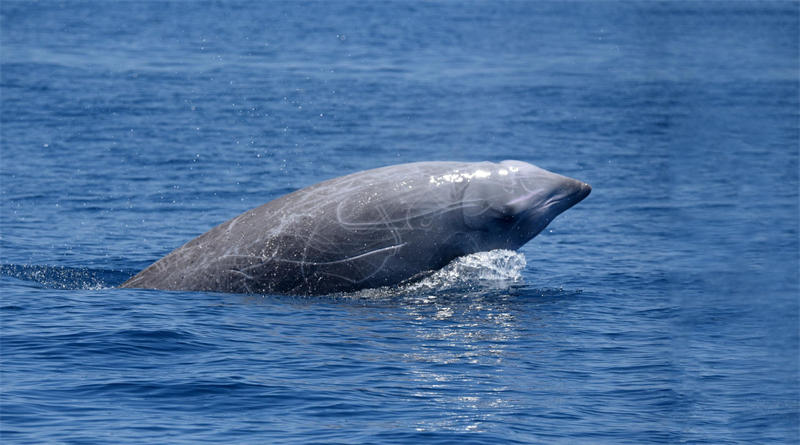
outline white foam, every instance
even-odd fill
[[[443,292],[458,291],[468,291],[494,289],[505,289],[513,285],[517,285],[523,282],[522,272],[526,265],[526,260],[523,254],[509,250],[494,250],[472,254],[457,258],[443,268],[418,281],[398,286],[386,287],[375,289],[366,289],[358,292],[350,297],[370,299],[424,294],[433,295]]]
[[[446,266],[420,281],[406,285],[404,289],[410,291],[450,289],[456,287],[503,287],[513,283],[518,283],[522,281],[522,272],[526,265],[526,260],[524,255],[515,251],[498,249],[490,251],[477,253],[457,258]]]

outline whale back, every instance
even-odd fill
[[[321,294],[396,284],[440,268],[458,256],[498,247],[495,235],[485,227],[468,227],[465,223],[465,194],[468,188],[480,187],[480,178],[468,176],[477,169],[493,165],[489,163],[425,162],[379,168],[328,180],[278,198],[223,223],[183,245],[124,283],[123,287],[258,293]]]

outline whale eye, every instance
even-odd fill
[[[504,222],[509,223],[514,221],[516,215],[515,215],[511,213],[508,213],[502,212],[497,219],[500,221]]]
[[[517,212],[513,206],[505,204],[507,205],[503,205],[496,210],[498,219],[509,220],[513,219]]]
[[[487,224],[502,224],[514,222],[516,214],[511,206],[501,205],[489,205],[484,208],[483,215]]]
[[[465,224],[471,228],[485,230],[489,228],[493,230],[506,225],[508,221],[513,221],[516,213],[512,200],[515,195],[513,182],[506,177],[503,181],[489,180],[473,181],[466,186],[462,198],[462,208]]]

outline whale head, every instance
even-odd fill
[[[470,175],[469,181],[464,192],[462,209],[465,225],[472,230],[486,234],[485,243],[491,248],[517,249],[539,233],[558,215],[584,199],[591,191],[591,187],[586,183],[548,171],[528,163],[514,160],[507,160],[499,163],[480,163]]]

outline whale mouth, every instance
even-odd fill
[[[522,231],[527,233],[526,238],[522,244],[537,235],[560,214],[583,200],[590,194],[592,189],[590,185],[576,180],[577,186],[569,194],[552,197],[541,205],[528,208],[517,214],[512,218],[514,224],[510,232]]]
[[[548,209],[556,207],[559,214],[577,204],[587,197],[591,192],[592,188],[589,184],[575,180],[567,193],[554,195],[545,200],[533,205],[529,204],[535,201],[536,193],[533,193],[515,198],[506,204],[506,209],[503,213],[511,215],[516,218],[525,217],[536,209]]]
[[[567,205],[560,211],[563,211],[577,204],[587,197],[591,192],[592,189],[590,185],[586,183],[580,182],[578,187],[577,187],[570,193],[565,195],[557,196],[551,198],[542,205],[547,208],[566,203]]]

